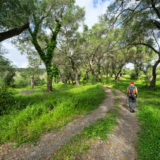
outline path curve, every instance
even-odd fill
[[[112,134],[109,134],[108,137],[107,141],[104,141],[100,140],[91,145],[91,149],[90,149],[88,154],[87,157],[84,157],[81,159],[86,160],[135,160],[136,158],[137,157],[135,148],[137,140],[137,133],[139,129],[138,121],[137,121],[135,113],[130,113],[128,109],[128,103],[126,95],[122,92],[116,89],[115,89],[117,94],[118,94],[121,101],[120,100],[120,105],[118,110],[120,114],[120,118],[118,118],[118,124],[115,128]]]
[[[0,146],[0,160],[49,160],[53,153],[58,149],[64,144],[69,141],[72,137],[76,135],[81,131],[83,130],[83,128],[95,122],[97,119],[102,118],[106,115],[106,111],[112,108],[113,108],[114,97],[110,89],[109,88],[105,88],[106,95],[107,97],[100,106],[89,114],[82,115],[78,118],[71,122],[67,124],[65,128],[62,128],[60,132],[52,132],[44,134],[36,146],[32,145],[27,145],[27,144],[19,148],[13,147],[11,147],[10,143],[8,146],[9,148],[6,152],[6,148],[2,146]]]

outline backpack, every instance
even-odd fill
[[[135,97],[136,95],[136,87],[134,86],[129,86],[128,91],[127,92],[130,97]]]

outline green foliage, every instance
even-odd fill
[[[29,86],[30,86],[31,80],[31,76],[32,74],[30,73],[30,69],[26,68],[28,69],[24,69],[24,68],[22,69],[15,69],[17,70],[16,73],[16,77],[15,75],[14,80],[12,86],[12,87],[17,88],[23,88]],[[45,78],[44,71],[38,70],[36,74],[34,76],[34,85],[37,86],[41,86],[45,84],[46,82],[44,78]]]
[[[55,81],[56,82],[59,76],[59,70],[56,64],[54,64],[53,66],[52,64],[51,70],[53,71],[51,71]]]
[[[0,56],[0,83],[1,87],[3,85],[7,86],[11,85],[12,82],[13,84],[13,79],[15,75],[15,70],[12,66],[10,61],[5,58],[1,55]],[[1,48],[0,51],[1,53]]]
[[[46,79],[42,79],[38,77],[40,76],[36,76],[34,80],[35,81],[35,85],[38,86],[42,86],[46,83],[45,80]]]
[[[34,0],[27,0],[29,1],[21,0],[6,0],[8,1],[3,0],[1,1],[0,10],[1,15],[0,18],[1,30],[12,29],[17,26],[22,25],[28,22],[29,17],[31,13],[34,9],[33,8]]]
[[[15,101],[12,93],[8,91],[5,87],[0,87],[0,116],[7,113],[11,110],[12,107],[14,107]]]
[[[30,81],[28,78],[20,77],[16,78],[15,79],[15,80],[13,84],[13,87],[17,88],[26,87],[29,85]]]
[[[117,124],[116,119],[119,115],[117,111],[118,110],[110,110],[107,112],[107,116],[104,118],[99,119],[93,124],[83,129],[83,131],[81,131],[81,133],[71,139],[70,142],[62,146],[54,155],[53,159],[56,160],[64,160],[68,159],[71,160],[75,160],[76,158],[80,158],[79,159],[85,155],[90,148],[91,143],[95,143],[93,142],[100,139],[105,140],[107,139],[107,134],[111,132],[116,124]]]
[[[132,72],[130,75],[130,79],[135,80],[139,79],[138,78],[136,74],[137,73]]]
[[[36,140],[43,132],[54,128],[58,128],[63,126],[69,121],[73,119],[75,115],[85,113],[90,111],[96,108],[101,102],[105,95],[103,87],[100,85],[94,85],[75,87],[69,87],[65,85],[57,85],[54,93],[49,93],[49,94],[38,91],[29,95],[16,95],[15,97],[17,104],[10,112],[10,114],[6,115],[0,117],[0,143],[3,143],[7,141],[13,141],[18,143],[18,144],[30,141]]]
[[[61,70],[61,78],[65,80],[63,81],[75,81],[78,86],[79,84],[80,66],[82,61],[81,44],[82,46],[81,40],[81,36],[78,30],[79,27],[84,18],[84,9],[83,9],[78,6],[74,6],[70,8],[69,8],[67,12],[64,14],[62,23],[63,25],[63,27],[61,29],[61,43],[59,48],[58,48],[54,58],[55,59],[55,63],[60,64],[59,67],[60,72]]]

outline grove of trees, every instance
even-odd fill
[[[84,22],[85,13],[84,9],[76,5],[74,0],[19,0],[2,0],[0,8],[0,41],[11,38],[14,45],[24,54],[28,56],[30,70],[28,75],[31,80],[31,88],[34,88],[34,77],[40,66],[42,63],[44,65],[46,72],[47,90],[48,92],[52,91],[53,78],[58,82],[70,83],[79,85],[82,81],[86,83],[91,82],[102,82],[104,77],[107,78],[112,77],[116,82],[123,76],[125,65],[129,63],[134,63],[134,73],[130,76],[138,80],[140,73],[143,73],[146,79],[150,84],[151,87],[155,87],[157,79],[157,69],[160,62],[160,4],[159,0],[146,0],[140,1],[120,0],[116,0],[106,9],[106,13],[99,18],[99,22],[90,29],[88,27]],[[0,74],[6,75],[2,72],[8,71],[6,83],[9,85],[11,80],[14,76],[14,70],[7,60],[1,54],[0,59],[1,65]]]

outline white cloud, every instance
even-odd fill
[[[5,40],[7,41],[2,42],[2,46],[6,49],[4,50],[7,50],[7,54],[4,55],[4,57],[8,58],[12,63],[14,65],[18,67],[19,68],[26,68],[28,64],[28,61],[26,55],[22,55],[18,49],[16,49],[16,48],[9,40]]]
[[[129,63],[124,66],[129,69],[133,69],[134,68],[134,64],[133,63]]]
[[[104,14],[106,10],[109,5],[110,4],[114,1],[112,0],[108,0],[104,2],[101,1],[103,0],[98,0],[98,2],[96,8],[94,6],[93,0],[76,0],[76,4],[80,6],[81,7],[85,7],[85,13],[86,11],[85,20],[85,25],[86,23],[89,27],[90,28],[96,23],[98,22],[98,17],[103,14]]]

